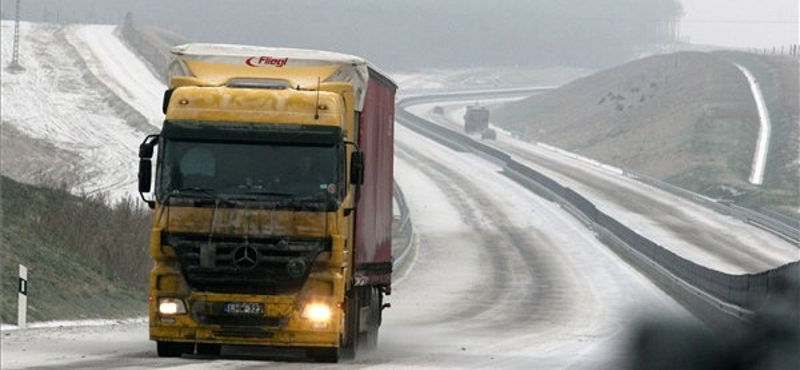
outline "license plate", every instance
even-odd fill
[[[229,302],[224,305],[223,310],[224,313],[234,315],[262,315],[264,311],[263,304],[259,303],[243,302]]]

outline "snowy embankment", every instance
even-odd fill
[[[115,26],[100,26],[33,24],[22,22],[19,49],[19,60],[25,71],[16,74],[2,68],[2,120],[5,132],[13,128],[28,140],[48,143],[63,153],[75,178],[69,181],[73,191],[90,194],[107,193],[112,200],[136,196],[136,182],[138,146],[144,136],[158,130],[153,127],[159,119],[160,96],[165,87],[149,72],[140,71],[143,65],[114,34]],[[11,59],[13,48],[13,22],[2,21],[2,59],[4,64]],[[24,168],[17,171],[29,171],[25,178],[34,179],[39,175],[56,173],[53,168]],[[15,157],[16,153],[3,150],[3,168],[24,162],[23,158]],[[125,63],[133,59],[137,63]]]
[[[768,156],[771,131],[771,123],[768,110],[759,84],[753,74],[744,67],[736,63],[733,64],[744,74],[748,82],[755,101],[758,112],[760,127],[750,175],[749,182],[756,185],[762,185],[764,178],[764,170]]]
[[[147,63],[125,45],[116,32],[116,26],[94,25],[82,25],[69,34],[69,42],[75,46],[89,69],[98,79],[118,96],[146,118],[156,131],[160,126],[164,116],[160,109],[166,84],[158,79],[147,67]]]

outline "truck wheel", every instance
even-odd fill
[[[198,343],[196,349],[198,355],[209,356],[219,356],[221,352],[221,344],[205,343]]]
[[[367,351],[373,351],[377,349],[378,339],[378,334],[379,330],[377,326],[369,329],[365,332],[361,333],[359,337],[359,347]]]
[[[369,316],[368,320],[369,328],[364,332],[359,334],[359,347],[369,351],[373,351],[377,348],[379,328],[381,323],[382,307],[382,299],[380,291],[376,288],[373,287],[365,291],[366,295],[364,299],[369,305]]]
[[[356,357],[357,351],[358,331],[359,319],[358,315],[359,311],[359,306],[355,287],[347,293],[345,307],[345,335],[342,339],[341,344],[341,357],[345,359],[352,359]]]
[[[173,342],[157,341],[157,353],[159,357],[181,357],[185,353],[191,353],[193,350],[193,344],[182,343],[178,342]]]
[[[314,348],[309,350],[309,356],[317,362],[326,363],[338,363],[340,356],[340,352],[338,347],[333,348]]]

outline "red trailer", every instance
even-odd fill
[[[364,183],[361,187],[356,213],[355,280],[357,285],[373,285],[382,287],[390,294],[392,258],[391,251],[393,193],[394,101],[396,86],[383,75],[371,69],[364,107],[359,117],[359,146],[364,154]]]

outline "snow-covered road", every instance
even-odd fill
[[[536,170],[589,199],[602,211],[662,246],[694,262],[723,272],[735,274],[760,272],[792,262],[800,260],[800,248],[761,229],[730,216],[723,215],[695,203],[647,185],[623,175],[623,170],[608,166],[544,145],[524,142],[502,132],[497,140],[484,142],[508,153],[516,160]],[[424,104],[413,107],[411,111],[454,130],[460,131],[465,104],[475,103],[473,99],[468,102],[440,104]],[[432,113],[435,105],[446,107],[445,115]]]

